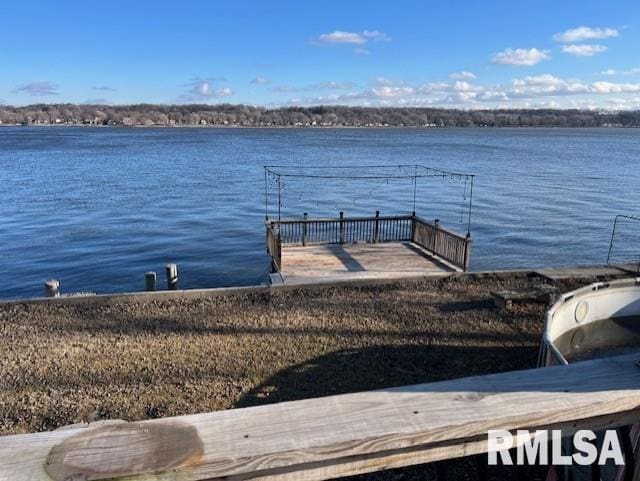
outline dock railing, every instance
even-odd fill
[[[339,218],[331,218],[309,219],[306,213],[299,219],[266,220],[267,236],[267,252],[271,255],[274,267],[280,270],[282,257],[282,246],[303,246],[325,244],[370,243],[395,242],[411,241],[464,271],[468,270],[470,258],[472,238],[468,234],[464,236],[442,228],[437,219],[432,223],[414,215],[398,216],[380,216],[378,211],[374,217],[345,217],[341,211]]]
[[[279,272],[281,268],[281,252],[282,244],[279,231],[278,231],[277,227],[272,224],[267,223],[266,228],[266,237],[267,251],[271,257],[272,261],[272,268],[275,272]]]
[[[462,236],[440,227],[438,219],[431,223],[413,215],[413,230],[412,241],[455,265],[464,271],[468,271],[470,260],[471,248],[472,240],[470,235]]]

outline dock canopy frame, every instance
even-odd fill
[[[318,182],[331,181],[343,181],[347,182],[368,181],[373,182],[410,181],[412,192],[412,216],[416,216],[416,201],[418,193],[418,179],[435,178],[463,183],[464,187],[463,201],[467,210],[467,236],[471,231],[471,220],[473,201],[473,190],[474,178],[473,174],[448,171],[417,164],[400,164],[398,165],[364,165],[342,166],[302,166],[268,165],[264,167],[265,220],[270,220],[272,205],[270,201],[270,196],[277,196],[276,209],[278,222],[282,220],[283,195],[284,180],[288,178],[295,179],[317,180]]]

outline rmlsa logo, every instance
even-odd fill
[[[624,458],[616,430],[606,430],[602,439],[602,443],[596,442],[597,436],[593,431],[585,430],[579,430],[573,436],[573,455],[563,454],[562,432],[558,430],[537,430],[533,432],[526,430],[517,430],[515,438],[509,431],[499,430],[489,430],[488,435],[488,465],[498,465],[498,455],[504,465],[519,465],[532,464],[546,465],[551,464],[556,466],[576,464],[580,465],[605,464],[610,460],[617,465],[624,465]],[[509,451],[515,447],[516,452],[515,464]],[[598,452],[597,444],[601,444]]]

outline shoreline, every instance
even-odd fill
[[[266,130],[270,129],[297,130],[326,130],[330,129],[379,130],[398,130],[402,129],[413,130],[435,130],[448,129],[461,130],[465,129],[474,130],[486,129],[497,130],[546,130],[550,129],[557,130],[579,130],[640,129],[640,126],[589,126],[585,127],[567,126],[482,126],[478,125],[466,126],[398,126],[394,125],[378,126],[338,125],[333,126],[307,125],[298,126],[294,125],[255,126],[241,125],[221,125],[217,124],[211,125],[123,125],[79,124],[6,124],[0,123],[0,129],[7,128],[94,128],[137,129],[183,129],[187,128],[198,129],[255,129]]]

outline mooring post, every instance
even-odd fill
[[[376,210],[375,216],[374,233],[374,238],[373,242],[378,244],[379,238],[379,219],[380,211]]]
[[[437,254],[437,241],[439,229],[439,219],[434,219],[434,231],[432,241],[432,252],[433,252]]]
[[[339,225],[339,242],[340,244],[344,244],[344,220],[343,222],[344,216],[344,212],[340,210],[339,216],[340,220]]]
[[[178,290],[178,269],[176,264],[171,263],[166,265],[165,270],[166,268],[167,286],[169,290]]]
[[[156,289],[156,272],[151,271],[145,273],[145,291],[155,291]]]
[[[60,282],[55,279],[51,279],[44,282],[45,296],[48,297],[59,297],[60,293]]]
[[[472,241],[471,234],[467,232],[466,239],[464,253],[464,257],[463,268],[465,272],[469,269],[470,262],[471,248]]]
[[[306,246],[307,240],[307,225],[308,213],[305,212],[303,215],[304,222],[303,223],[303,233],[302,242],[303,246]]]

